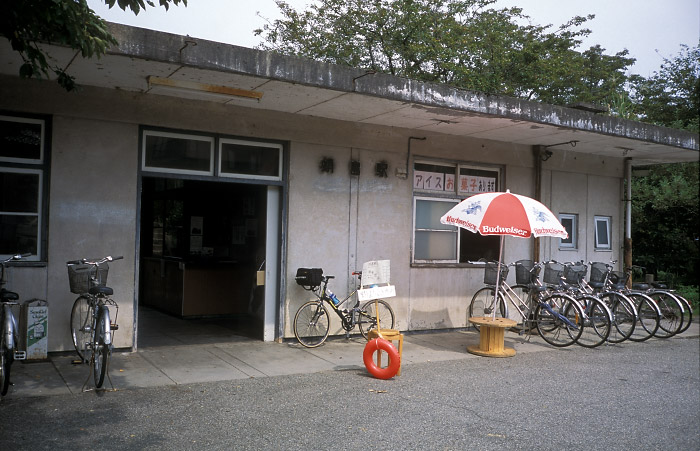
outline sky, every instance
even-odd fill
[[[578,15],[595,14],[595,18],[585,25],[593,31],[579,50],[598,44],[610,55],[626,49],[637,62],[629,71],[647,77],[659,70],[664,58],[674,58],[679,52],[681,43],[697,47],[700,36],[700,1],[694,0],[498,0],[497,7],[519,6],[532,20],[533,24],[558,26]],[[117,7],[109,9],[102,0],[88,0],[89,6],[100,16],[107,21],[253,48],[261,43],[261,37],[254,35],[253,30],[263,27],[266,19],[272,20],[282,18],[274,0],[188,0],[188,6],[172,6],[166,13],[163,7],[149,8],[136,16],[130,10],[125,12]],[[297,10],[305,9],[312,0],[285,0]]]

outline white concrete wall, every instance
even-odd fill
[[[336,275],[331,287],[341,296],[354,286],[350,273],[368,260],[389,259],[398,297],[391,300],[401,330],[464,327],[469,299],[482,284],[482,268],[412,266],[410,262],[412,233],[413,203],[411,167],[414,158],[504,165],[504,187],[521,194],[534,195],[534,167],[531,147],[352,123],[150,95],[88,88],[77,94],[67,94],[50,83],[21,81],[5,77],[0,110],[53,114],[48,267],[16,268],[19,291],[50,301],[50,351],[71,349],[67,325],[74,296],[68,290],[66,260],[122,253],[126,259],[113,263],[108,280],[120,301],[118,347],[130,347],[133,342],[133,314],[136,277],[138,125],[146,125],[285,141],[289,142],[288,206],[285,279],[282,323],[285,337],[292,337],[291,324],[295,310],[311,296],[293,282],[297,267],[323,267],[327,274]],[[555,212],[580,213],[579,253],[559,253],[555,239],[542,239],[542,259],[598,259],[619,258],[621,214],[620,191],[623,159],[608,161],[567,151],[558,151],[544,164],[543,199]],[[613,252],[601,257],[591,247],[593,214],[610,215],[613,219]],[[530,257],[534,241],[508,237],[505,242],[505,262]],[[408,179],[396,177],[396,168],[406,169],[409,136],[427,137],[425,141],[412,140]],[[332,157],[336,163],[333,175],[319,171],[321,157]],[[385,160],[389,166],[387,179],[374,176],[374,164]],[[351,177],[348,169],[351,158],[361,162],[361,176]],[[334,333],[341,333],[339,322],[334,321]]]

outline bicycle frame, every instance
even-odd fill
[[[359,314],[359,307],[360,301],[356,300],[355,306],[351,308],[346,308],[346,311],[341,310],[341,306],[350,300],[357,292],[359,286],[355,289],[336,305],[327,294],[327,288],[328,282],[332,279],[328,278],[323,281],[323,286],[319,288],[318,293],[314,292],[321,302],[325,302],[330,305],[341,320],[343,329],[349,332],[351,330],[356,326],[356,314]]]

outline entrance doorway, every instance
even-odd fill
[[[277,223],[278,196],[270,196],[271,189],[267,185],[144,176],[142,180],[140,243],[140,268],[138,306],[140,325],[142,313],[152,319],[156,315],[166,315],[179,321],[165,321],[149,322],[151,328],[163,323],[190,331],[194,328],[230,330],[233,334],[261,340],[266,339],[275,323],[275,301],[276,283],[270,284],[267,295],[257,272],[265,269],[265,262],[269,255],[268,245],[278,246],[278,229],[269,225]],[[139,346],[149,346],[146,339],[142,344],[139,338]],[[149,334],[158,332],[149,328]],[[169,329],[168,334],[178,333]]]

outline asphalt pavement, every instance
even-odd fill
[[[380,449],[654,449],[696,450],[700,448],[700,332],[697,321],[681,336],[638,343],[628,342],[591,349],[575,346],[557,350],[536,336],[528,338],[507,331],[505,345],[516,349],[516,356],[505,358],[479,357],[466,352],[466,346],[480,343],[477,332],[457,331],[409,334],[405,336],[401,375],[385,381],[369,376],[362,361],[364,339],[333,339],[317,349],[305,349],[293,342],[266,343],[245,339],[214,343],[204,337],[199,344],[152,347],[113,355],[107,390],[95,391],[85,384],[88,366],[71,364],[72,355],[52,355],[49,361],[13,364],[13,386],[0,403],[0,449],[242,449],[346,449],[370,447]]]

